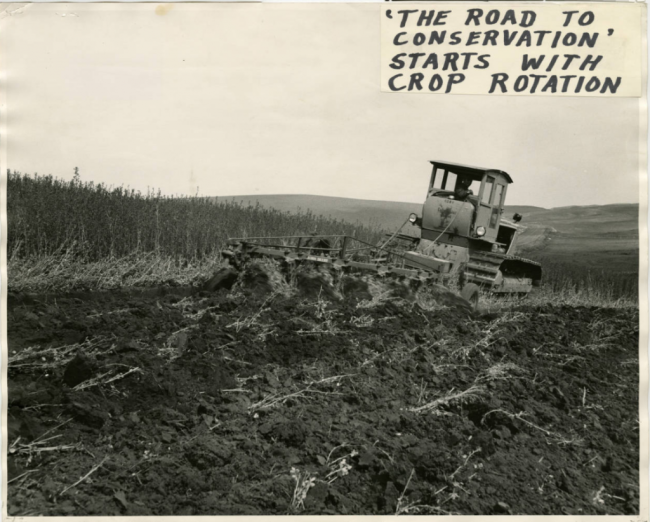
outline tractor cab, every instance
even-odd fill
[[[500,170],[488,169],[435,161],[431,161],[433,167],[426,199],[420,224],[422,229],[422,239],[439,240],[445,243],[463,244],[468,240],[476,240],[494,244],[497,240],[501,216],[508,185],[513,182],[508,174]]]

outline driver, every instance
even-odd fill
[[[457,183],[454,194],[456,200],[462,201],[466,201],[470,195],[473,195],[473,193],[469,188],[472,182],[471,178],[467,177],[461,177]]]

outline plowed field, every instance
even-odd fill
[[[10,515],[208,515],[315,514],[635,514],[639,508],[638,311],[631,308],[594,308],[525,304],[475,313],[458,306],[425,306],[401,298],[358,300],[236,290],[192,293],[112,293],[69,296],[10,296],[8,316],[9,354],[9,471],[8,510]]]

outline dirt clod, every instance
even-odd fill
[[[202,290],[210,292],[222,289],[230,290],[237,281],[238,279],[238,272],[233,268],[223,268],[219,270],[203,285]]]
[[[87,356],[80,352],[67,364],[63,376],[63,380],[65,384],[72,388],[93,377],[96,364]]]

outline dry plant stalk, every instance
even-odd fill
[[[516,419],[524,423],[529,426],[542,432],[546,435],[554,439],[558,444],[567,445],[573,445],[571,444],[580,445],[583,441],[580,437],[575,437],[570,439],[560,434],[550,431],[535,424],[523,418],[526,412],[520,412],[516,414],[502,409],[495,409],[484,414],[480,423],[484,423],[486,417],[491,414],[496,413],[501,413],[512,419]]]
[[[293,393],[282,395],[278,393],[268,395],[258,402],[248,407],[249,411],[253,412],[259,410],[271,408],[279,404],[283,403],[287,400],[293,398],[306,398],[308,393],[328,395],[338,395],[338,392],[325,392],[311,389],[312,383],[308,387]]]
[[[339,478],[347,475],[352,468],[352,466],[348,463],[347,458],[353,458],[358,455],[358,451],[353,450],[350,454],[335,460],[329,466],[331,471],[326,475],[326,479],[330,485]]]
[[[505,324],[514,322],[522,318],[526,317],[526,314],[519,312],[507,312],[488,324],[487,328],[483,332],[484,334],[482,338],[472,346],[464,346],[452,352],[452,356],[457,355],[464,359],[468,357],[473,350],[486,350],[500,339],[496,336],[499,332],[499,327]]]
[[[28,347],[18,353],[8,356],[8,367],[13,369],[20,368],[37,368],[48,369],[60,367],[65,365],[72,360],[77,351],[82,350],[89,356],[95,355],[98,351],[99,344],[111,341],[105,337],[99,337],[80,343],[42,349],[36,347]]]
[[[301,472],[293,466],[290,471],[291,476],[296,482],[292,498],[291,505],[292,511],[296,512],[304,508],[304,502],[310,488],[314,486],[316,479],[307,471]]]
[[[451,393],[443,397],[437,399],[419,407],[409,408],[409,411],[418,413],[427,412],[435,412],[442,406],[446,406],[455,403],[465,403],[479,399],[485,392],[485,388],[483,386],[474,384],[466,390],[455,393]]]
[[[266,396],[260,401],[249,406],[249,411],[253,412],[259,410],[271,408],[279,404],[283,403],[287,400],[293,398],[307,398],[307,394],[338,395],[340,393],[332,391],[331,392],[312,389],[313,386],[317,385],[338,383],[344,378],[353,376],[357,374],[345,374],[323,378],[317,381],[306,383],[306,387],[298,391],[282,395],[279,393],[273,393]]]
[[[21,438],[19,437],[16,439],[9,449],[9,453],[21,455],[26,454],[30,456],[30,461],[33,454],[54,451],[63,451],[73,449],[78,449],[77,445],[46,446],[45,443],[61,436],[62,435],[58,435],[39,441],[34,441],[28,444],[24,444],[20,443]]]
[[[105,462],[108,458],[108,456],[105,456],[100,463],[93,467],[87,474],[82,477],[75,483],[63,489],[59,494],[59,496],[63,495],[67,491],[75,487],[84,481],[91,475],[99,469]]]
[[[96,386],[109,384],[115,381],[122,379],[128,375],[135,372],[139,373],[143,373],[142,369],[138,367],[131,367],[128,371],[114,375],[106,379],[104,378],[111,374],[111,371],[107,372],[96,377],[83,382],[79,384],[72,389],[75,391],[79,391],[87,389]]]
[[[406,492],[408,488],[414,473],[414,467],[412,469],[406,484],[400,496],[397,501],[396,510],[395,515],[397,516],[408,512],[409,505],[402,506],[403,499]]]
[[[451,474],[450,478],[452,479],[464,468],[465,468],[472,456],[481,451],[483,451],[479,448],[469,453],[465,458],[464,462]]]
[[[7,481],[7,484],[9,484],[26,476],[29,474],[39,471],[40,470],[27,470],[27,471]]]
[[[505,363],[499,362],[487,369],[485,373],[477,378],[477,382],[484,381],[491,382],[497,380],[506,380],[514,373],[524,373],[523,369],[513,363]]]
[[[260,308],[256,313],[251,316],[236,321],[225,327],[228,328],[234,328],[237,333],[246,328],[249,328],[254,325],[259,324],[258,321],[261,315],[265,312],[271,309],[266,307],[273,299],[279,295],[279,292],[273,292],[262,304]]]
[[[44,446],[44,444],[56,438],[58,438],[62,435],[51,436],[53,437],[45,438],[50,433],[72,421],[72,418],[69,419],[46,431],[29,444],[20,444],[21,438],[20,436],[13,442],[8,451],[11,454],[28,454],[28,462],[31,462],[34,453],[38,454],[39,453],[51,451],[62,451],[72,449],[76,449],[77,445]]]

